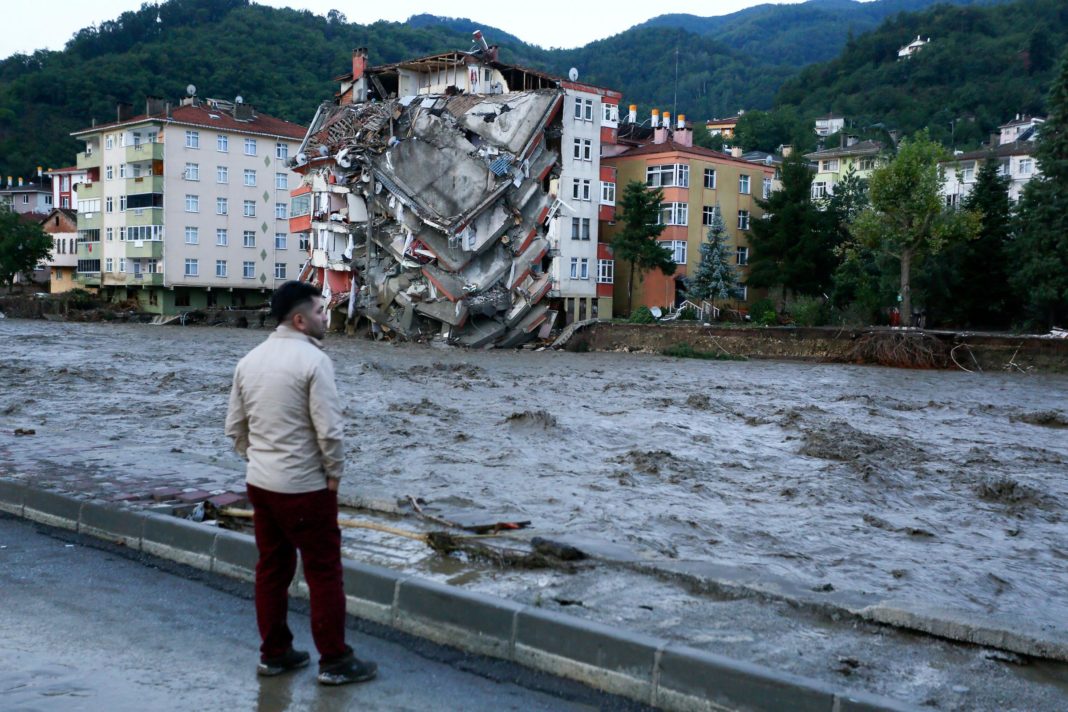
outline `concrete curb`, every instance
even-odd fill
[[[725,710],[768,711],[788,709],[801,711],[844,712],[902,711],[916,709],[884,697],[836,690],[828,684],[670,643],[665,640],[442,584],[375,566],[344,560],[347,607],[351,614],[469,652],[500,658],[664,709],[700,712]],[[0,510],[44,524],[123,544],[132,549],[230,577],[252,581],[257,555],[253,537],[164,515],[123,509],[83,501],[0,479]],[[299,574],[290,590],[306,598],[307,588]]]

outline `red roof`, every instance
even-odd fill
[[[95,132],[105,129],[141,123],[150,120],[238,132],[264,134],[300,140],[306,135],[306,127],[261,113],[256,113],[252,119],[247,121],[239,121],[229,112],[220,108],[215,108],[203,101],[195,105],[178,106],[172,109],[169,116],[164,112],[150,115],[142,114],[123,121],[97,125],[93,127],[74,132],[73,135]]]
[[[670,153],[676,153],[712,159],[718,161],[732,162],[751,167],[756,167],[768,171],[774,171],[774,166],[769,166],[753,163],[730,155],[725,153],[697,146],[686,146],[670,140],[660,144],[651,143],[630,149],[614,156],[602,158],[602,163],[612,161],[623,158]]]

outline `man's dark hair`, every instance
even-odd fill
[[[295,309],[321,295],[321,290],[309,283],[297,281],[287,281],[274,291],[271,300],[271,313],[279,323],[283,322]]]

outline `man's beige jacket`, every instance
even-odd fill
[[[246,480],[251,485],[278,493],[299,493],[325,489],[327,477],[340,479],[344,472],[343,424],[332,362],[322,350],[319,342],[283,323],[262,343],[240,360],[235,370],[225,428],[237,452],[248,460]]]

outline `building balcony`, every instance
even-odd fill
[[[136,272],[129,275],[128,284],[146,286],[162,286],[164,282],[162,273],[156,272],[152,273],[148,272]]]
[[[99,181],[76,184],[75,188],[78,200],[101,199],[103,191],[103,183]]]
[[[100,277],[100,273],[84,273],[76,272],[74,278],[75,281],[81,286],[91,286],[95,287],[100,285],[101,281]]]
[[[78,215],[77,226],[78,230],[98,229],[96,230],[102,229],[103,217],[101,212],[97,212],[93,213],[81,213]]]
[[[113,272],[102,272],[102,284],[106,286],[113,286],[124,285],[128,283],[128,278],[133,276],[123,272]]]
[[[125,244],[125,257],[128,259],[162,259],[163,255],[163,242],[154,240],[135,241],[127,241]]]
[[[125,212],[126,223],[127,227],[134,226],[163,225],[163,208],[159,207],[146,207],[144,208],[128,208]]]
[[[163,176],[139,176],[141,177],[127,178],[125,182],[125,190],[127,194],[158,193],[163,193]]]
[[[140,144],[126,147],[125,156],[126,163],[133,163],[149,161],[162,160],[164,155],[164,145],[160,142],[149,143],[145,142]]]
[[[101,166],[102,158],[101,152],[97,151],[98,152],[88,153],[82,152],[77,154],[76,159],[76,168],[85,170],[93,168],[98,168]]]
[[[94,242],[77,242],[76,258],[80,260],[95,259],[100,259],[102,254],[101,249],[101,243],[98,241]]]

